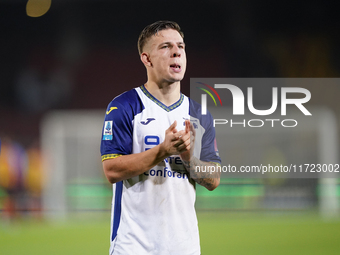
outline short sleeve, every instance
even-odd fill
[[[201,121],[204,123],[202,123],[205,127],[205,131],[202,140],[202,146],[200,160],[204,161],[211,162],[221,163],[221,160],[219,156],[215,134],[215,129],[213,126],[213,119],[210,113],[208,111],[208,115],[204,116],[204,119]]]
[[[108,106],[106,112],[103,126],[102,131],[100,151],[101,151],[102,160],[104,160],[117,157],[117,156],[130,154],[132,153],[133,121],[135,114],[140,111],[141,107],[140,104],[140,100],[135,90],[130,90],[132,91],[126,92],[112,100]]]
[[[204,115],[201,114],[201,105],[194,101],[190,99],[189,110],[189,115],[194,119],[199,120],[199,124],[204,131],[202,135],[201,142],[200,160],[208,162],[212,162],[221,163],[221,159],[220,159],[216,141],[215,134],[215,129],[213,125],[213,118],[209,111]]]

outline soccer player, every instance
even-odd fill
[[[219,173],[209,173],[195,170],[197,166],[214,166],[220,163],[215,140],[215,131],[212,125],[212,115],[200,115],[200,106],[180,92],[180,82],[183,78],[186,68],[186,58],[184,37],[177,23],[169,21],[158,21],[144,28],[138,39],[138,48],[141,60],[147,71],[147,82],[114,98],[108,106],[102,131],[101,152],[104,172],[109,182],[113,184],[113,199],[111,221],[111,239],[110,254],[137,255],[150,254],[200,255],[199,237],[196,214],[194,208],[196,183],[204,186],[209,190],[215,189],[219,184],[220,178]]]

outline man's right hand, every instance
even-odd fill
[[[185,130],[182,130],[178,132],[176,128],[177,124],[177,123],[176,119],[165,132],[165,136],[164,141],[160,144],[161,148],[161,150],[164,150],[167,156],[167,157],[173,155],[178,155],[186,151],[186,146],[185,142],[187,138],[185,135]]]

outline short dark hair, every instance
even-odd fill
[[[175,22],[171,21],[157,21],[145,27],[142,31],[138,39],[138,47],[139,55],[143,54],[143,49],[148,39],[152,36],[158,33],[159,31],[167,29],[172,29],[176,30],[180,34],[182,38],[184,38],[184,34],[181,30],[180,26]]]

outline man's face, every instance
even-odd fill
[[[144,51],[148,53],[151,64],[151,68],[149,68],[151,77],[153,79],[157,82],[165,82],[172,83],[177,82],[182,80],[184,76],[186,68],[186,62],[185,45],[181,36],[176,30],[170,29],[160,31],[151,37],[147,43]]]

